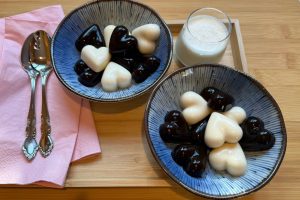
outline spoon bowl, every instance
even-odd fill
[[[29,45],[30,51],[30,59],[29,57],[30,62],[35,64],[34,66],[35,70],[39,71],[40,72],[44,72],[50,70],[52,70],[51,53],[50,54],[51,49],[50,45],[51,43],[51,39],[49,35],[45,31],[41,30],[38,31],[32,34],[31,41]]]
[[[30,59],[29,50],[32,38],[34,37],[34,35],[33,33],[29,35],[24,42],[23,47],[22,45],[21,55],[21,59],[22,67],[29,76],[29,77],[34,76],[38,76],[39,72],[32,67]]]

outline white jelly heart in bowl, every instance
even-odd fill
[[[216,198],[229,199],[242,196],[258,190],[267,184],[273,177],[279,168],[285,154],[287,138],[283,116],[277,103],[267,90],[257,81],[251,77],[232,68],[216,64],[205,64],[197,66],[182,68],[169,75],[158,84],[151,95],[145,111],[145,132],[151,150],[158,163],[171,179],[188,190],[198,195],[210,198]],[[271,137],[268,150],[265,146],[259,146],[261,141],[256,140],[247,146],[247,141],[243,137],[251,137],[256,138],[256,133],[258,138]],[[257,132],[245,132],[245,123],[250,121]],[[218,95],[208,98],[208,95],[220,90],[224,95]],[[254,152],[251,145],[257,145],[262,150]],[[219,103],[225,101],[229,101],[225,106]],[[201,131],[205,135],[198,135]],[[196,174],[197,166],[200,170]],[[186,131],[188,126],[190,131]]]

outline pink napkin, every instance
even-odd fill
[[[21,66],[20,61],[20,54],[23,43],[28,35],[33,32],[40,29],[47,31],[52,36],[57,26],[64,16],[61,6],[57,5],[10,17],[0,19],[0,124],[0,184],[37,184],[50,187],[63,187],[70,163],[86,156],[100,153],[100,149],[99,142],[92,115],[89,102],[78,97],[66,90],[58,80],[53,72],[49,77],[47,89],[47,95],[48,105],[52,128],[52,135],[54,142],[54,148],[50,156],[45,159],[38,153],[34,161],[28,162],[24,156],[21,147],[24,141],[27,115],[29,109],[30,95],[31,88],[29,78]],[[40,137],[41,89],[40,78],[37,83],[36,101],[37,137],[38,142]]]

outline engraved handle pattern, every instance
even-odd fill
[[[40,148],[40,151],[43,157],[45,157],[49,156],[53,148],[54,147],[52,138],[51,137],[51,131],[50,118],[47,105],[46,92],[46,84],[48,76],[51,71],[49,71],[51,70],[41,73],[42,81],[42,105],[41,124],[41,139],[39,144]]]
[[[36,125],[35,106],[35,92],[36,80],[36,76],[30,76],[31,84],[31,97],[29,110],[27,120],[26,132],[26,136],[22,149],[24,154],[28,160],[32,160],[35,157],[38,150],[38,145],[35,138],[36,136]]]

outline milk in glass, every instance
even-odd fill
[[[207,63],[218,63],[221,59],[225,51],[228,41],[229,37],[229,33],[228,29],[225,24],[214,16],[204,15],[199,15],[195,16],[192,16],[184,26],[176,42],[175,46],[175,50],[177,58],[180,62],[186,66]]]

